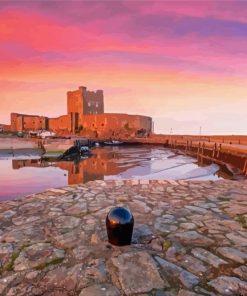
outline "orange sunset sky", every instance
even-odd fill
[[[247,2],[242,1],[57,1],[1,1],[0,6],[0,123],[8,124],[11,112],[46,115],[52,118],[66,113],[66,91],[75,89],[80,85],[87,86],[89,90],[104,89],[105,111],[147,115],[152,116],[155,124],[155,132],[169,133],[172,127],[174,133],[198,134],[201,126],[203,134],[247,134]]]

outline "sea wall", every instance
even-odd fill
[[[37,142],[29,139],[21,138],[9,137],[3,137],[5,138],[0,138],[0,150],[9,150],[28,149],[36,149],[40,148]]]

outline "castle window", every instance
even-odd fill
[[[92,106],[91,105],[90,101],[89,103],[88,101],[88,107]]]
[[[96,107],[97,109],[99,105],[97,101],[96,103]]]

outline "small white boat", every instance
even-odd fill
[[[106,145],[111,145],[112,146],[121,145],[124,143],[122,141],[112,140],[111,141],[107,141],[103,143]]]

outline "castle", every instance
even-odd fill
[[[147,116],[110,113],[104,113],[104,101],[103,90],[92,91],[88,91],[86,87],[81,86],[76,90],[67,92],[67,114],[54,118],[49,118],[44,116],[20,114],[16,113],[11,113],[11,123],[10,127],[11,131],[24,131],[49,130],[58,133],[79,134],[86,131],[92,131],[97,137],[105,134],[112,135],[117,131],[136,132],[140,130],[144,131],[148,133],[152,132],[152,118]]]

